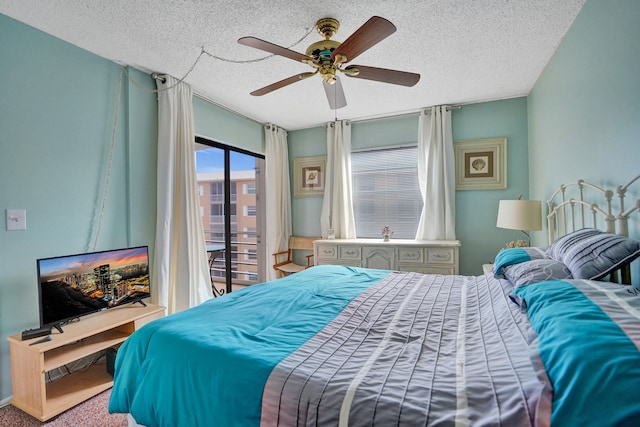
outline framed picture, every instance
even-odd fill
[[[503,137],[499,138],[494,138],[454,142],[455,152],[456,186],[456,190],[482,190],[503,189],[507,189],[507,138]]]
[[[294,158],[294,197],[317,196],[322,196],[324,191],[325,182],[326,156],[319,156],[317,157],[306,157]]]

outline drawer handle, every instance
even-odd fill
[[[449,254],[437,253],[432,254],[433,258],[443,260],[447,260],[451,257],[450,256]]]
[[[354,250],[348,250],[344,252],[346,253],[344,254],[349,255],[357,255],[358,252]]]
[[[328,249],[326,249],[322,251],[322,254],[325,255],[332,255],[334,254],[334,250]]]

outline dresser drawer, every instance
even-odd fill
[[[424,263],[424,248],[414,247],[409,247],[405,248],[401,246],[398,250],[398,263],[417,263],[421,264]]]
[[[362,258],[362,248],[358,246],[352,246],[341,246],[338,248],[339,252],[339,258],[342,260],[355,260],[360,261]]]
[[[451,248],[427,248],[427,263],[429,264],[433,263],[444,264],[455,264],[455,249]]]
[[[315,257],[319,259],[329,259],[338,260],[338,245],[324,245],[317,245],[317,252]]]

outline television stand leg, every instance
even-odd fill
[[[52,326],[60,332],[60,333],[64,333],[64,332],[60,324],[56,324]]]
[[[135,301],[141,304],[145,307],[147,306],[145,302],[141,300],[137,300],[139,301]]]

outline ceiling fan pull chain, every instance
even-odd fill
[[[239,64],[252,63],[262,61],[270,58],[276,55],[274,54],[269,55],[260,58],[248,60],[234,60],[217,56],[213,54],[208,52],[203,48],[203,51],[209,56],[215,59],[225,62],[235,63]],[[297,41],[286,48],[288,49],[295,46],[300,43],[308,36],[313,32],[314,28],[311,28]]]

